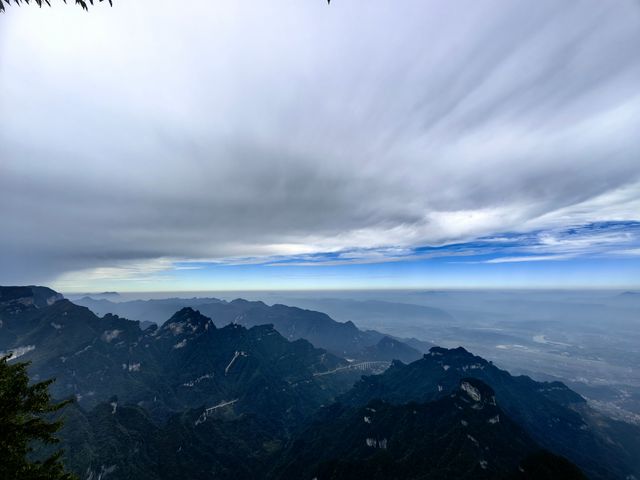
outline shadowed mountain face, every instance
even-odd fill
[[[285,437],[279,432],[274,432],[264,416],[236,413],[232,405],[221,406],[212,411],[205,408],[189,409],[171,416],[164,422],[155,422],[144,408],[112,399],[97,406],[88,412],[75,405],[70,406],[61,416],[66,420],[61,432],[62,444],[54,447],[64,447],[66,463],[84,479],[106,478],[119,480],[196,479],[214,478],[231,480],[261,478],[262,474],[272,463],[272,459],[280,450]]]
[[[138,323],[110,315],[100,318],[87,309],[63,299],[42,308],[31,304],[18,312],[5,310],[1,313],[2,327],[0,334],[6,349],[32,363],[30,371],[34,379],[57,378],[51,389],[57,398],[75,397],[83,408],[90,408],[116,395],[124,403],[135,403],[148,409],[154,417],[160,418],[173,412],[206,404],[238,399],[235,409],[239,411],[270,411],[280,420],[292,421],[331,398],[333,391],[326,385],[332,376],[314,377],[314,374],[348,365],[345,361],[313,346],[305,340],[289,342],[268,324],[247,329],[234,323],[217,329],[211,320],[190,308],[180,310],[161,326],[142,331]]]
[[[74,397],[79,401],[63,413],[67,420],[62,436],[68,465],[87,478],[161,478],[256,478],[270,472],[280,479],[296,469],[325,478],[358,478],[354,472],[367,472],[376,477],[396,470],[409,478],[419,478],[422,471],[440,475],[502,476],[537,471],[543,479],[548,472],[576,472],[549,453],[534,454],[541,447],[571,459],[593,478],[618,478],[636,471],[628,465],[633,452],[624,450],[620,434],[633,439],[634,432],[592,414],[581,397],[559,382],[541,383],[526,377],[515,377],[463,349],[432,348],[429,354],[408,365],[395,360],[384,374],[364,377],[353,385],[360,368],[378,367],[386,361],[350,362],[302,340],[289,341],[271,325],[243,326],[233,322],[219,329],[209,317],[189,307],[178,310],[162,325],[141,330],[139,323],[108,314],[102,318],[44,289],[40,301],[26,290],[0,290],[0,339],[4,350],[31,362],[30,372],[34,379],[57,378],[51,389],[57,398]],[[388,359],[408,346],[384,336],[363,351]],[[321,331],[326,319],[321,315],[309,317],[309,331]],[[374,422],[364,421],[366,407],[383,413]],[[259,307],[282,317],[281,310],[296,318],[285,306]],[[327,453],[307,461],[320,444]],[[461,426],[472,428],[471,439],[462,434]],[[418,459],[449,459],[446,465]],[[495,445],[495,451],[478,448],[476,444]],[[342,405],[329,406],[338,395]],[[248,308],[245,318],[256,319]],[[320,325],[316,329],[311,318],[316,318]]]
[[[219,327],[233,322],[246,327],[270,324],[283,336],[289,340],[306,339],[316,346],[340,356],[357,359],[376,360],[386,360],[397,359],[407,362],[421,358],[421,351],[397,339],[398,347],[393,352],[389,350],[389,343],[380,341],[390,337],[373,330],[361,331],[351,322],[337,322],[327,315],[320,312],[277,304],[269,306],[260,301],[250,301],[239,299],[229,302],[216,299],[173,299],[121,302],[110,302],[109,300],[84,297],[75,302],[89,308],[100,316],[110,313],[140,320],[157,322],[169,316],[179,309],[187,306],[195,308],[212,319]]]
[[[218,329],[209,318],[190,308],[182,308],[161,326],[141,330],[139,324],[110,314],[100,318],[87,309],[63,299],[39,306],[29,300],[16,309],[14,296],[0,305],[0,337],[7,350],[22,360],[31,361],[30,374],[34,379],[57,378],[51,389],[56,398],[74,397],[78,402],[62,414],[69,419],[62,434],[68,463],[74,471],[95,477],[106,473],[113,478],[181,478],[185,471],[192,473],[191,477],[252,478],[270,455],[306,417],[346,388],[345,379],[356,379],[351,371],[333,375],[315,375],[349,366],[346,361],[313,346],[305,340],[287,341],[270,325],[260,325],[248,329],[235,323]],[[180,465],[190,457],[197,463],[186,470]],[[186,448],[178,455],[171,448],[176,442]],[[25,298],[25,290],[16,298]],[[158,472],[157,465],[167,467]]]
[[[62,295],[46,287],[32,286],[17,286],[13,287],[0,287],[0,313],[8,314],[12,313],[16,314],[22,312],[35,308],[40,308],[46,306],[51,305],[57,301],[63,299]]]
[[[0,287],[0,303],[3,309],[12,305],[19,304],[26,306],[44,307],[50,305],[63,298],[62,295],[47,287],[35,286],[16,286],[14,287]]]
[[[502,409],[543,447],[565,456],[583,468],[591,478],[623,478],[638,469],[634,452],[627,451],[611,440],[611,435],[604,432],[602,426],[611,424],[602,419],[598,423],[589,421],[593,414],[584,399],[560,382],[537,382],[526,376],[513,376],[489,362],[468,352],[463,348],[448,349],[435,347],[421,359],[408,365],[396,361],[381,375],[364,377],[348,392],[339,399],[347,405],[362,406],[375,399],[381,399],[394,404],[404,404],[408,402],[428,402],[444,397],[465,377],[473,377],[491,385]]]
[[[464,378],[453,391],[433,402],[396,405],[377,400],[368,403],[366,407],[351,408],[336,404],[319,412],[315,420],[288,448],[273,475],[278,478],[328,478],[343,479],[376,478],[392,479],[453,478],[483,479],[496,478],[525,478],[527,471],[523,464],[534,455],[543,455],[534,462],[537,468],[549,468],[553,473],[547,477],[561,479],[586,478],[568,462],[546,453],[539,453],[540,449],[527,433],[507,416],[496,403],[494,392],[485,383],[473,378]],[[554,461],[562,463],[562,470],[548,464]]]

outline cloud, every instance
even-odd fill
[[[615,250],[611,253],[615,255],[625,255],[636,256],[640,256],[640,248],[633,248],[629,249]]]
[[[270,262],[274,258],[300,262],[373,262],[427,255],[417,249],[460,244],[491,236],[550,231],[531,247],[531,255],[562,254],[585,247],[553,236],[557,229],[600,222],[637,220],[640,204],[640,97],[636,88],[640,81],[640,13],[636,2],[544,1],[525,6],[504,0],[480,4],[469,0],[446,5],[433,1],[347,3],[277,1],[260,4],[196,1],[181,9],[165,0],[140,0],[85,12],[58,4],[50,9],[13,9],[5,15],[0,36],[0,115],[4,121],[0,134],[0,283],[42,283],[81,274],[138,278],[141,272],[171,271],[175,262]],[[600,251],[621,243],[600,238]]]
[[[591,224],[523,233],[504,233],[499,237],[482,237],[469,242],[414,248],[386,248],[356,249],[337,252],[323,252],[314,254],[224,259],[215,263],[227,265],[263,264],[269,266],[289,267],[294,266],[323,266],[360,265],[396,262],[418,261],[432,259],[455,259],[454,263],[486,263],[490,264],[523,262],[568,260],[580,257],[609,257],[619,255],[636,255],[640,250],[636,248],[621,248],[640,245],[640,222],[604,222]],[[459,257],[469,257],[474,259],[461,261]],[[480,260],[474,258],[485,258]]]
[[[142,262],[125,262],[108,267],[90,268],[63,274],[56,282],[56,287],[68,291],[104,290],[107,286],[138,290],[174,290],[179,274],[185,271],[197,271],[205,283],[215,269],[220,275],[221,269],[238,269],[256,267],[277,267],[288,272],[284,278],[275,274],[276,282],[290,281],[292,275],[290,267],[306,270],[297,274],[307,281],[312,277],[335,281],[341,275],[322,269],[318,271],[317,267],[340,267],[406,263],[437,262],[441,265],[480,264],[489,265],[538,262],[553,262],[586,259],[611,259],[640,255],[640,249],[636,248],[640,243],[640,222],[605,222],[525,233],[504,233],[500,236],[483,237],[469,242],[412,248],[360,248],[331,252],[324,252],[248,257],[236,257],[217,259],[159,259]],[[264,288],[264,283],[269,281],[269,275],[275,273],[262,270],[257,276],[263,283],[252,283],[253,287]],[[221,281],[214,284],[228,289],[229,278],[223,276]],[[202,288],[203,284],[190,278],[189,285],[196,288]],[[366,274],[368,279],[372,276],[371,272]],[[313,275],[309,268],[317,271]]]
[[[486,263],[512,263],[527,262],[550,261],[554,261],[565,260],[573,257],[570,255],[544,255],[540,256],[531,256],[509,257],[502,257],[491,259],[484,262]]]

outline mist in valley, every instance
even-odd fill
[[[430,344],[451,348],[461,346],[516,374],[526,374],[537,380],[561,380],[588,399],[594,407],[615,418],[640,424],[640,292],[611,290],[327,290],[323,291],[238,291],[76,294],[67,295],[74,301],[98,310],[97,314],[116,313],[132,319],[160,323],[166,321],[161,312],[172,312],[183,306],[197,307],[215,300],[231,301],[238,298],[264,302],[269,305],[280,304],[323,312],[338,322],[352,322],[362,330],[374,330],[397,337],[421,340],[413,344],[425,354]],[[103,302],[101,306],[85,301],[87,297]]]

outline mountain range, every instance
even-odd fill
[[[631,478],[639,472],[638,428],[595,415],[583,398],[560,382],[537,382],[526,376],[514,376],[462,348],[450,349],[435,347],[419,359],[410,362],[377,360],[380,350],[389,358],[412,347],[385,335],[372,345],[357,345],[358,359],[344,357],[288,332],[313,332],[319,339],[338,324],[348,332],[355,330],[322,314],[278,305],[269,307],[259,302],[223,302],[214,320],[192,307],[181,307],[159,326],[142,329],[140,323],[110,313],[100,316],[45,287],[0,287],[0,349],[30,363],[30,374],[34,380],[57,378],[51,389],[56,399],[73,398],[77,401],[61,413],[66,423],[60,435],[67,465],[83,479],[266,478],[566,478],[593,478]],[[352,345],[352,336],[340,344]]]
[[[249,301],[242,299],[236,299],[230,302],[213,298],[195,298],[187,299],[177,298],[115,302],[102,298],[96,299],[86,296],[73,300],[76,304],[86,306],[99,315],[111,313],[136,320],[159,323],[181,308],[188,307],[196,309],[213,320],[216,325],[235,323],[248,327],[270,323],[282,335],[289,340],[306,339],[316,346],[343,357],[357,359],[393,360],[393,358],[408,362],[418,359],[434,345],[414,339],[404,339],[392,337],[373,330],[359,330],[352,321],[340,322],[321,312],[278,304],[270,306],[260,301]],[[389,351],[393,344],[397,347],[393,352]],[[378,345],[384,339],[383,343]]]

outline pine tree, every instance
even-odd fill
[[[27,372],[28,363],[8,363],[9,357],[5,356],[0,359],[0,478],[4,480],[74,480],[74,476],[65,472],[61,460],[62,451],[60,451],[43,460],[31,460],[30,455],[38,443],[51,444],[59,442],[55,435],[62,425],[62,421],[48,421],[46,416],[61,409],[70,402],[52,403],[48,388],[53,379],[29,385],[29,378]]]

